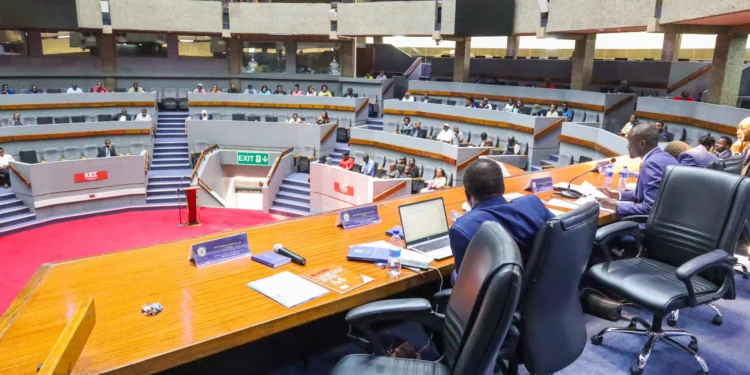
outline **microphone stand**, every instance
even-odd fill
[[[616,158],[612,158],[609,162],[601,165],[596,165],[591,169],[575,177],[569,181],[567,188],[561,188],[560,193],[563,198],[572,199],[578,199],[585,195],[581,193],[572,189],[571,188],[572,182],[581,177],[589,173],[596,171],[601,167],[607,167],[611,165],[616,162]]]

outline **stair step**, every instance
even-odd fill
[[[185,169],[190,168],[190,164],[188,163],[184,163],[186,164],[152,164],[151,168],[149,169],[154,170],[162,170],[181,169]]]
[[[308,216],[309,212],[297,210],[285,207],[281,207],[274,205],[272,205],[269,210],[270,213],[278,214],[291,217],[297,217]]]
[[[334,148],[333,152],[335,153],[342,154],[348,152],[350,152],[350,150],[346,149],[344,149]]]
[[[559,160],[559,155],[557,154],[550,154],[549,157],[550,159],[548,160],[557,161]]]
[[[167,159],[174,158],[185,159],[189,158],[189,152],[185,151],[181,152],[165,152],[155,153],[153,156],[154,159]]]
[[[305,182],[297,181],[286,178],[282,180],[282,186],[284,185],[288,185],[290,186],[304,188],[308,190],[309,192],[309,183]]]
[[[307,188],[298,186],[290,185],[286,185],[282,184],[279,188],[279,191],[283,191],[292,193],[297,194],[310,196],[310,191],[309,187]]]
[[[149,204],[163,204],[178,203],[178,197],[176,194],[174,195],[162,195],[156,196],[146,197],[146,202]],[[185,196],[179,197],[179,201],[185,202]]]
[[[294,192],[284,191],[279,191],[276,196],[276,199],[281,199],[293,201],[297,201],[303,203],[305,203],[309,205],[310,201],[310,194],[299,194]]]
[[[185,125],[183,124],[158,124],[156,130],[157,128],[157,131],[161,129],[185,129]]]
[[[0,209],[0,218],[12,216],[14,216],[22,213],[29,212],[29,208],[23,205],[19,205],[4,209]]]
[[[27,213],[29,214],[18,215],[3,219],[0,219],[0,228],[8,227],[26,222],[35,220],[35,214],[31,213]]]
[[[544,169],[540,166],[536,165],[532,165],[531,167],[531,171],[540,171]]]
[[[157,184],[168,183],[178,183],[182,180],[185,184],[189,179],[189,177],[179,176],[148,176],[148,183],[149,185],[153,183]]]
[[[542,160],[540,161],[541,165],[550,165],[554,166],[557,165],[557,162],[552,160]]]
[[[165,139],[163,140],[155,141],[154,148],[159,149],[157,148],[172,147],[188,147],[188,144],[186,140],[180,141],[181,140]]]
[[[184,134],[186,130],[182,129],[171,129],[157,128],[156,133],[156,135],[163,134]]]
[[[2,201],[16,198],[15,193],[11,192],[12,193],[8,193],[0,194],[0,201]]]
[[[22,206],[23,206],[23,202],[17,199],[8,199],[6,200],[0,201],[0,210],[6,209],[11,207]]]
[[[181,152],[185,152],[185,153],[189,152],[188,147],[186,146],[170,146],[162,144],[156,144],[153,149],[154,153],[162,153]]]
[[[186,137],[184,133],[177,133],[173,134],[169,133],[161,133],[157,132],[154,137],[163,139],[166,138],[184,138]]]
[[[180,195],[178,196],[184,197],[184,191],[181,189],[178,195],[178,187],[170,188],[166,188],[162,187],[158,188],[153,188],[149,186],[146,192],[147,197],[162,196],[175,196]],[[184,187],[188,187],[187,183]]]
[[[149,181],[147,185],[147,191],[155,189],[173,189],[174,192],[179,188],[185,188],[190,186],[189,182],[189,178],[186,178],[182,180],[182,182],[178,181],[156,182]]]
[[[152,165],[176,164],[185,163],[189,164],[189,158],[185,157],[181,158],[163,158],[153,159],[152,161]]]
[[[299,211],[304,212],[310,212],[310,204],[286,199],[282,199],[276,198],[273,202],[273,206],[289,208]]]

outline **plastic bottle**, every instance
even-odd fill
[[[623,192],[626,190],[629,176],[629,172],[627,168],[627,166],[623,166],[622,170],[620,172],[620,176],[618,184],[618,191]]]
[[[609,165],[605,171],[605,179],[604,183],[603,188],[612,190],[612,182],[614,174],[614,170],[613,166]]]
[[[388,261],[386,267],[388,273],[391,278],[398,278],[401,273],[401,250],[403,247],[403,240],[401,239],[399,231],[394,230],[391,238],[390,243],[393,247],[390,249]]]

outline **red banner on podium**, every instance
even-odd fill
[[[345,195],[352,196],[354,195],[354,187],[339,183],[340,182],[334,182],[334,190],[340,193]]]
[[[95,171],[97,172],[92,172],[78,173],[74,174],[74,182],[77,183],[91,182],[95,181],[106,180],[108,179],[108,171]]]
[[[197,226],[201,225],[199,211],[198,201],[197,194],[199,187],[190,187],[184,189],[185,193],[187,210],[187,226]]]

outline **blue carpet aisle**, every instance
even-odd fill
[[[174,205],[178,204],[178,199],[184,202],[184,192],[180,190],[178,194],[178,187],[184,188],[190,186],[189,178],[183,178],[192,172],[190,161],[189,147],[185,133],[185,119],[189,114],[182,112],[168,112],[160,111],[157,116],[157,122],[150,168],[148,173],[147,194],[147,204]]]

